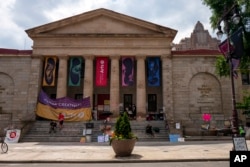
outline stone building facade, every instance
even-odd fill
[[[0,49],[0,111],[1,126],[5,126],[11,122],[23,126],[24,122],[36,120],[36,108],[39,91],[42,89],[50,96],[56,98],[66,97],[79,98],[87,96],[91,97],[91,103],[93,111],[99,109],[100,98],[108,101],[108,110],[113,113],[112,117],[117,117],[121,110],[125,110],[126,99],[129,104],[135,104],[137,109],[137,121],[145,121],[150,116],[159,120],[166,120],[173,129],[176,122],[180,122],[182,126],[185,126],[186,131],[191,134],[196,132],[202,122],[201,114],[206,113],[210,113],[213,118],[212,120],[215,125],[220,121],[228,118],[232,116],[231,97],[231,86],[229,78],[219,78],[215,73],[215,59],[220,54],[217,49],[205,48],[195,48],[198,50],[180,50],[172,51],[172,42],[177,32],[176,30],[158,25],[109,10],[105,9],[98,9],[92,11],[54,22],[26,30],[27,33],[33,41],[33,50],[29,51],[23,51],[4,49]],[[69,59],[72,57],[81,57],[83,60],[84,74],[80,86],[76,87],[72,87],[68,86]],[[55,86],[49,87],[42,86],[42,81],[45,57],[55,56],[57,60],[56,82]],[[95,77],[96,61],[97,57],[107,57],[109,62],[108,69],[108,84],[104,87],[99,87],[95,85]],[[122,57],[134,57],[134,70],[135,80],[134,85],[125,87],[121,86],[122,66]],[[154,87],[148,85],[148,70],[147,65],[149,57],[159,58],[160,62],[160,73],[161,85]],[[237,97],[239,100],[243,88],[239,79],[236,83],[236,91]],[[197,29],[203,28],[199,22],[195,25]],[[212,44],[214,48],[214,44],[215,40]]]
[[[181,50],[196,50],[201,49],[216,50],[218,49],[218,45],[220,42],[221,41],[217,39],[212,37],[211,36],[208,31],[209,30],[205,30],[203,24],[199,21],[198,21],[195,26],[193,32],[192,32],[190,37],[187,37],[181,40],[178,44],[174,44],[174,50],[180,51]]]

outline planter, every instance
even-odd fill
[[[122,157],[129,156],[130,156],[133,150],[137,139],[126,139],[122,140],[112,140],[111,145],[117,157],[118,156]]]

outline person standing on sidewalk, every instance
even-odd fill
[[[59,125],[59,129],[61,130],[63,127],[64,119],[64,115],[61,113],[60,112],[58,117]]]

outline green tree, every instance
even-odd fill
[[[128,115],[125,111],[123,114],[119,116],[115,124],[115,128],[114,133],[113,133],[111,138],[110,139],[110,145],[112,141],[113,140],[119,140],[130,139],[134,139],[132,138],[138,139],[137,136],[135,136],[132,132],[132,131]]]
[[[243,114],[250,115],[250,93],[248,92],[244,92],[244,94],[242,102],[240,102],[236,103],[236,108],[242,110]]]
[[[241,20],[240,24],[236,25],[232,23],[234,22],[229,22],[230,31],[230,35],[231,34],[241,26],[245,28],[243,28],[244,34],[244,55],[242,55],[239,70],[244,73],[244,72],[248,72],[248,71],[250,64],[249,53],[250,55],[250,1],[248,0],[202,0],[203,4],[209,7],[212,13],[212,17],[211,15],[210,20],[211,27],[215,30],[218,28],[218,24],[225,13],[227,11],[229,11],[234,4],[237,4],[241,16]],[[220,58],[218,58],[216,62],[216,71],[219,76],[229,76],[230,73],[229,66],[224,65],[227,63],[225,57],[224,59]]]

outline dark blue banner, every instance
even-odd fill
[[[158,57],[149,57],[151,58],[147,58],[147,80],[148,86],[160,86],[160,58]]]

